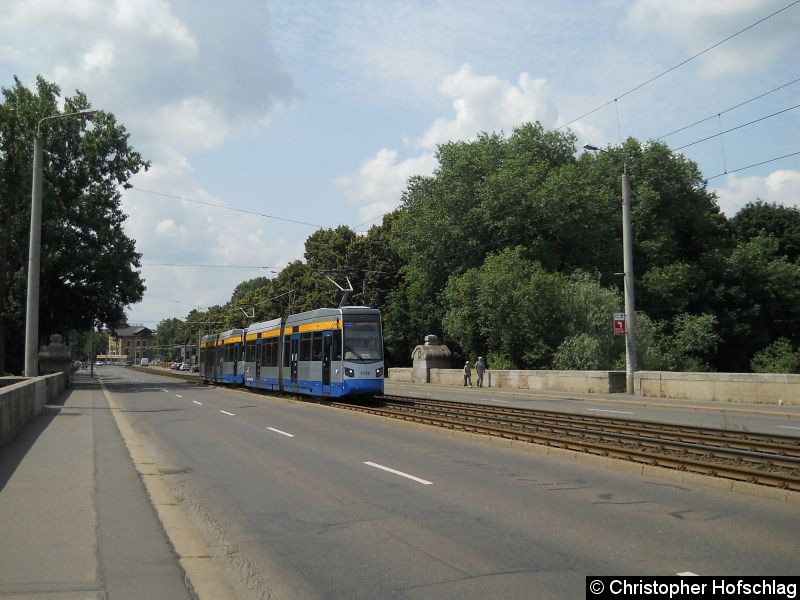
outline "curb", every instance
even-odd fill
[[[213,558],[202,538],[198,535],[176,501],[147,450],[136,435],[112,393],[108,390],[100,378],[101,387],[136,470],[145,486],[151,503],[155,509],[162,527],[177,555],[192,593],[201,600],[236,600],[237,596],[233,592],[222,570]]]

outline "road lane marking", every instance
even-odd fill
[[[796,430],[800,430],[800,427],[786,426],[778,426],[779,428],[783,428]]]
[[[484,399],[484,401],[487,400],[491,401],[491,402],[508,403],[511,401],[506,400],[490,398],[491,399]]]
[[[294,435],[277,429],[271,427],[267,427],[267,429],[276,433],[289,437],[294,437]]]
[[[167,389],[163,389],[162,387],[161,391],[168,393],[168,390]]]
[[[588,411],[603,412],[613,413],[620,414],[634,414],[633,412],[625,411],[620,411],[601,409],[587,409]]]
[[[182,396],[177,394],[176,393],[176,397],[181,398],[182,398]]]
[[[698,576],[698,575],[692,572],[681,572],[676,574],[679,576]]]
[[[401,476],[415,481],[425,485],[433,485],[433,482],[428,481],[400,471],[375,463],[366,461],[365,460],[364,464]]]
[[[229,411],[220,410],[221,413],[231,416],[235,416],[235,414],[233,413],[227,412]]]
[[[192,402],[198,405],[204,405],[202,404],[204,403],[200,402],[193,400]]]

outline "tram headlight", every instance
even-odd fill
[[[383,368],[381,367],[382,368],[377,368],[375,372],[376,378],[383,378]]]
[[[346,378],[347,377],[354,377],[354,370],[351,368],[347,367],[346,366],[344,370]]]

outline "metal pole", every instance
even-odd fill
[[[634,394],[634,375],[637,370],[636,323],[634,288],[631,211],[631,191],[626,166],[621,177],[622,196],[623,241],[624,263],[624,296],[626,332],[625,336],[626,344],[626,390],[628,394]]]
[[[90,373],[90,377],[93,377],[94,375],[93,369],[95,360],[94,357],[94,336],[95,328],[93,322],[90,331],[90,350],[89,355]]]
[[[25,348],[25,367],[24,376],[29,377],[38,376],[38,340],[40,264],[43,161],[43,138],[37,134],[34,139],[33,174],[28,273],[26,323]]]

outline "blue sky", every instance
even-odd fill
[[[0,0],[0,62],[6,86],[15,74],[30,86],[38,73],[60,84],[65,93],[83,89],[96,107],[114,112],[130,131],[132,144],[154,165],[123,197],[127,233],[136,240],[148,289],[144,301],[129,308],[130,322],[155,326],[159,320],[228,300],[235,284],[270,270],[166,266],[162,263],[258,266],[277,270],[303,255],[303,243],[314,226],[359,225],[397,206],[407,177],[434,171],[436,145],[451,139],[472,139],[479,131],[510,131],[524,121],[539,119],[548,128],[558,127],[615,98],[620,100],[571,125],[580,142],[603,146],[631,136],[647,141],[711,115],[713,119],[664,139],[674,148],[800,104],[800,81],[730,112],[725,109],[800,78],[800,2],[629,95],[628,90],[791,3],[787,0],[636,0],[558,1],[554,0],[322,2],[246,1],[201,4],[187,0]],[[800,150],[800,109],[793,110],[681,150],[709,177]],[[756,197],[795,206],[800,200],[800,155],[709,180],[728,216]],[[271,215],[267,218],[207,206],[172,196]]]

